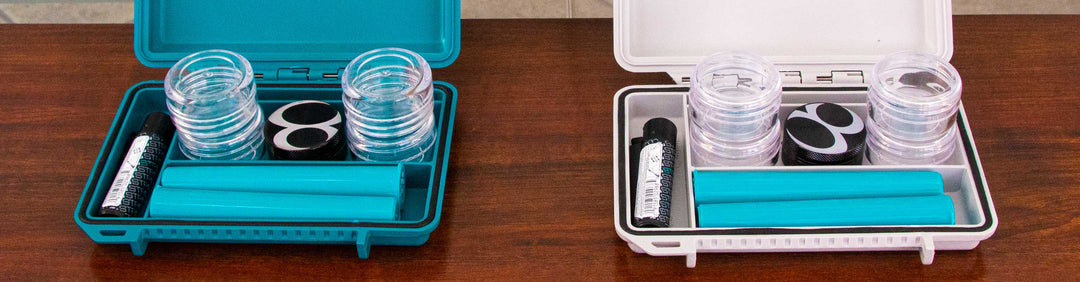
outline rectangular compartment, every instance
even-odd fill
[[[697,252],[763,252],[853,250],[922,250],[924,255],[932,258],[933,249],[970,249],[989,236],[996,225],[989,196],[962,109],[958,119],[961,132],[960,145],[952,157],[943,165],[909,166],[862,165],[856,166],[785,166],[781,163],[765,167],[719,167],[697,166],[686,151],[689,122],[687,118],[687,86],[630,86],[620,91],[615,97],[616,213],[616,225],[618,233],[635,251],[656,255],[676,255],[688,257],[688,265],[692,266]],[[943,176],[946,195],[951,196],[955,210],[955,225],[910,226],[872,226],[756,228],[697,228],[693,184],[691,172],[696,169],[703,171],[935,171]],[[674,175],[672,203],[672,222],[669,228],[638,228],[631,224],[631,215],[629,147],[631,138],[641,136],[644,123],[655,116],[671,119],[678,127],[677,157]],[[808,91],[799,89],[786,91],[782,95],[781,120],[785,119],[796,106],[812,102],[833,102],[851,109],[866,120],[866,89]]]
[[[283,243],[324,243],[357,244],[360,257],[366,257],[369,245],[419,245],[425,243],[428,235],[437,226],[440,213],[456,96],[454,87],[442,82],[435,82],[435,113],[438,135],[432,157],[421,161],[404,163],[404,193],[397,220],[379,221],[227,220],[201,220],[162,218],[149,218],[144,211],[141,217],[102,217],[97,211],[127,150],[131,137],[138,131],[144,117],[153,111],[167,112],[164,91],[160,82],[146,82],[133,87],[125,97],[76,211],[75,219],[93,240],[99,243],[115,243],[130,244],[136,255],[142,255],[149,241],[182,242]],[[300,100],[323,100],[341,109],[341,89],[335,84],[316,84],[304,85],[259,83],[258,100],[265,113],[290,102]],[[179,150],[175,135],[163,167],[183,166],[257,165],[262,166],[289,165],[322,166],[351,166],[396,165],[396,163],[360,161],[351,156],[342,161],[291,161],[263,159],[250,161],[217,161],[189,160]]]

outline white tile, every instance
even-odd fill
[[[0,9],[13,23],[133,23],[133,2],[127,1],[123,2],[62,3],[0,4]]]
[[[608,18],[612,17],[613,10],[612,5],[612,0],[571,0],[572,8],[572,17],[577,18]]]
[[[569,0],[523,0],[519,1],[493,0],[461,0],[461,13],[462,17],[467,19],[472,18],[566,18],[570,15]]]

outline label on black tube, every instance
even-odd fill
[[[108,190],[102,202],[99,212],[101,216],[118,216],[125,217],[138,216],[142,211],[144,204],[148,199],[152,190],[158,173],[166,156],[173,133],[175,129],[168,115],[156,112],[147,116],[140,131],[132,141]]]
[[[639,218],[655,218],[660,216],[661,194],[661,186],[663,167],[663,143],[654,143],[643,147],[639,163],[639,167],[637,187],[638,199],[637,208],[635,216]]]
[[[636,200],[634,212],[635,225],[644,226],[666,227],[670,219],[671,188],[673,183],[674,147],[671,143],[652,139],[650,144],[644,146],[641,151],[638,168],[638,177],[636,191]]]
[[[126,155],[105,199],[102,204],[102,207],[119,207],[123,202],[124,195],[128,195],[128,190],[136,172],[146,146],[150,139],[149,136],[143,135],[135,138],[132,143],[131,149]]]

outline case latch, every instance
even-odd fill
[[[838,71],[831,71],[829,76],[818,76],[816,79],[817,83],[845,84],[860,84],[864,83],[864,77],[862,71],[854,70],[842,70]]]
[[[282,68],[277,70],[277,80],[309,80],[309,68]]]

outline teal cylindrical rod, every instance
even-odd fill
[[[247,192],[363,196],[372,196],[391,197],[399,201],[402,197],[404,185],[404,171],[403,164],[396,165],[233,165],[211,166],[168,166],[161,172],[161,186],[169,188],[184,189]]]
[[[698,226],[703,228],[718,227],[799,227],[854,226],[926,225],[953,225],[955,221],[955,211],[951,198],[945,194],[936,196],[872,198],[798,201],[733,203],[719,204],[703,204],[697,206]]]
[[[941,195],[944,191],[943,177],[938,173],[931,171],[698,171],[694,170],[693,175],[695,204],[808,200],[839,199],[881,197],[922,196]]]
[[[154,190],[149,202],[147,213],[150,218],[165,219],[243,220],[269,220],[274,221],[307,220],[362,221],[368,220],[389,221],[397,219],[398,209],[397,200],[391,197],[377,196],[353,196],[247,192],[183,189],[160,187]]]

